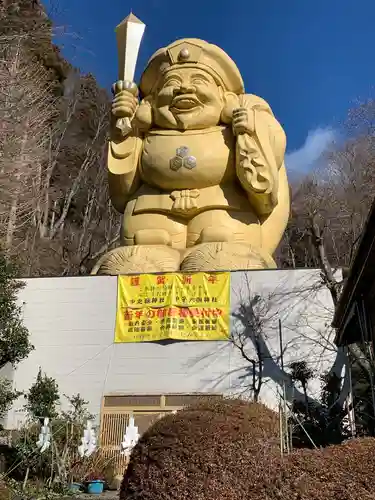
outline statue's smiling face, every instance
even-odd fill
[[[188,129],[202,129],[213,126],[218,125],[220,121],[220,117],[223,106],[223,92],[210,74],[198,68],[181,68],[175,69],[171,69],[164,75],[159,83],[153,103],[153,108],[154,122],[156,126],[162,128],[187,130]]]

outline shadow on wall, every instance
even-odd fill
[[[286,390],[286,398],[289,403],[298,402],[306,404],[306,395],[308,403],[316,407],[320,407],[321,374],[336,374],[341,380],[341,391],[336,402],[342,407],[349,394],[349,379],[346,367],[347,359],[344,349],[335,347],[333,342],[334,332],[330,326],[333,313],[333,304],[329,292],[321,282],[318,270],[314,274],[302,273],[300,279],[290,279],[290,274],[280,280],[270,280],[265,286],[260,282],[254,284],[250,273],[242,273],[241,286],[236,299],[232,301],[232,321],[230,342],[217,344],[213,351],[189,361],[188,365],[200,366],[205,357],[207,364],[213,362],[223,349],[231,349],[228,371],[222,373],[213,380],[201,381],[207,385],[211,382],[211,389],[229,387],[227,392],[251,399],[262,401],[276,409],[284,383]],[[314,373],[314,378],[306,394],[291,375],[291,363],[304,360]],[[280,333],[283,338],[280,344]],[[281,333],[279,327],[279,321],[281,325]]]
[[[270,347],[263,334],[255,331],[249,323],[247,315],[240,312],[235,312],[234,315],[241,323],[243,327],[242,335],[247,339],[256,353],[258,359],[254,361],[257,366],[254,368],[252,363],[237,370],[245,370],[245,374],[240,375],[241,381],[249,381],[246,389],[250,395],[254,392],[253,387],[253,382],[251,382],[254,378],[262,384],[266,381],[271,381],[275,387],[277,387],[281,393],[284,383],[286,390],[286,398],[289,403],[298,402],[305,402],[305,395],[296,385],[292,378],[291,374],[286,371],[285,367],[282,369],[281,355],[276,356],[271,353]],[[347,376],[346,363],[346,355],[342,348],[337,348],[331,367],[326,371],[341,376],[344,371],[342,382],[342,387],[340,395],[340,401],[344,402],[349,394],[349,377]],[[308,395],[308,400],[309,404],[319,406],[319,401],[315,398]],[[237,342],[233,338],[234,346],[237,347]],[[238,348],[241,353],[241,347]],[[303,360],[306,357],[302,356]],[[261,369],[258,368],[261,364]]]

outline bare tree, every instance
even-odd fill
[[[0,28],[0,110],[2,117],[0,132],[0,242],[9,256],[17,259],[24,276],[83,274],[88,273],[96,258],[118,243],[120,218],[112,208],[109,199],[104,161],[110,102],[108,94],[100,89],[92,76],[81,74],[67,63],[52,42],[52,29],[42,5],[11,1],[0,4],[0,17],[2,21]]]
[[[302,266],[316,267],[320,269],[322,283],[330,292],[334,305],[338,303],[343,281],[335,272],[338,268],[350,266],[370,208],[375,196],[375,175],[373,167],[375,158],[374,123],[375,101],[370,100],[351,109],[344,131],[351,138],[339,144],[335,144],[323,159],[321,167],[307,176],[303,181],[294,186],[292,201],[292,217],[279,250],[278,258],[282,265],[291,268]],[[355,363],[370,382],[371,387],[374,387],[373,379],[375,370],[371,349],[364,341],[361,345],[354,344],[345,349],[350,359],[350,364]]]
[[[258,400],[273,392],[272,398],[286,398],[291,412],[295,406],[314,409],[314,414],[334,414],[338,407],[346,419],[352,409],[349,396],[350,384],[347,360],[344,350],[334,345],[334,331],[330,324],[334,309],[331,293],[319,273],[315,271],[296,271],[293,277],[288,273],[280,280],[265,286],[256,279],[256,283],[252,282],[251,273],[244,273],[241,290],[237,292],[238,296],[237,307],[233,314],[234,324],[230,340],[244,362],[238,370],[246,369],[247,377],[246,390],[254,400]],[[320,380],[325,375],[334,377],[339,387],[329,404],[323,407],[320,398]],[[308,380],[314,375],[309,392],[306,379],[299,389],[300,377],[295,377],[297,366],[308,368]],[[283,341],[279,345],[279,333],[283,335]],[[279,320],[281,323],[283,332],[279,332]],[[266,391],[263,395],[263,386]]]
[[[102,92],[98,92],[94,80],[90,78],[84,79],[80,78],[74,87],[65,94],[62,110],[64,117],[60,122],[60,128],[51,140],[50,157],[44,188],[43,204],[41,210],[43,217],[40,222],[40,236],[46,246],[49,242],[53,248],[60,245],[62,262],[61,273],[68,274],[87,273],[94,260],[117,243],[119,236],[119,217],[112,208],[109,199],[104,158],[108,119],[108,97]]]
[[[375,173],[374,169],[375,153],[374,125],[375,121],[375,103],[370,99],[363,103],[359,103],[349,111],[347,120],[342,127],[343,136],[348,139],[332,144],[322,157],[317,168],[301,180],[295,180],[292,184],[292,216],[282,244],[279,249],[278,258],[283,267],[324,267],[329,275],[329,265],[333,269],[340,267],[349,267],[352,259],[371,205],[375,197]]]
[[[85,78],[73,71],[65,86],[64,96],[55,97],[46,69],[39,63],[32,63],[20,40],[6,46],[3,40],[3,58],[0,62],[0,110],[4,118],[0,130],[0,178],[1,182],[0,227],[0,241],[10,257],[16,257],[27,275],[79,274],[88,272],[95,259],[119,241],[119,218],[111,206],[107,187],[104,157],[108,120],[108,96],[100,91],[91,77]]]
[[[35,211],[40,194],[38,180],[42,174],[43,167],[46,157],[46,137],[48,133],[49,124],[55,113],[54,103],[46,83],[46,72],[40,65],[30,63],[25,55],[21,42],[17,41],[3,50],[4,59],[0,62],[0,80],[1,84],[0,105],[1,114],[3,118],[0,133],[0,182],[1,186],[0,225],[0,236],[5,250],[12,254],[19,243],[18,236],[21,231],[23,238],[35,221]]]
[[[243,358],[251,367],[251,381],[248,388],[251,398],[258,403],[263,381],[263,376],[264,354],[262,348],[265,324],[267,320],[267,311],[264,309],[268,306],[262,299],[260,295],[256,294],[248,297],[248,301],[241,302],[238,310],[232,314],[235,319],[239,320],[231,331],[230,340],[233,345],[239,350]],[[246,280],[248,285],[248,277],[246,276]]]

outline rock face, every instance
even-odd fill
[[[375,472],[375,440],[371,438],[351,440],[341,445],[329,447],[323,450],[297,450],[284,458],[280,457],[278,432],[279,426],[278,415],[262,405],[235,400],[199,404],[160,420],[144,434],[134,450],[121,487],[120,500],[165,500],[169,499],[188,500],[285,500],[293,499],[306,500],[369,500],[375,498],[375,486],[373,480]]]

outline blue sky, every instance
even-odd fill
[[[83,71],[93,73],[101,85],[109,88],[117,75],[117,56],[114,28],[131,10],[147,25],[140,53],[137,77],[154,51],[174,40],[185,37],[197,37],[219,45],[234,59],[242,72],[247,92],[257,94],[268,101],[288,134],[288,164],[291,169],[305,170],[315,162],[320,153],[335,137],[348,109],[356,100],[372,97],[375,78],[374,47],[375,0],[238,0],[234,2],[219,0],[191,0],[184,2],[173,0],[66,0],[48,0],[44,2],[50,10],[57,26],[65,26],[68,33],[57,39],[66,57]]]

